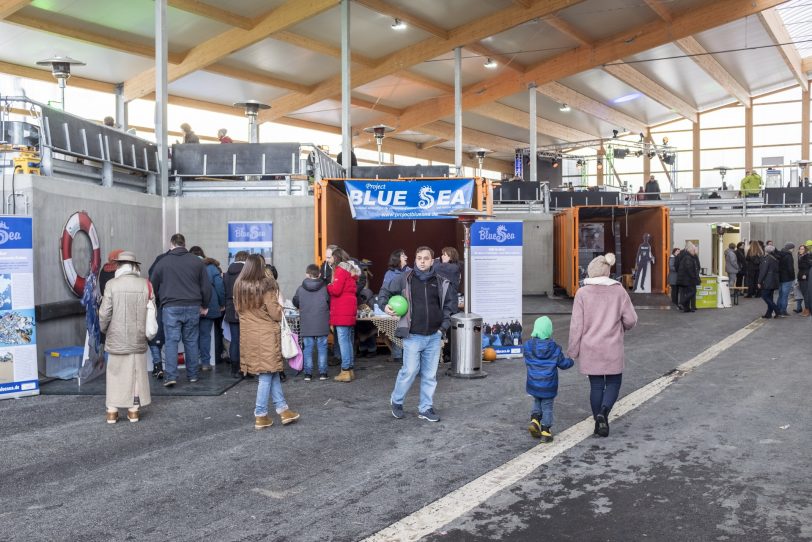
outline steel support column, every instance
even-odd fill
[[[529,106],[529,161],[529,182],[538,182],[538,164],[537,155],[538,151],[537,136],[538,132],[537,127],[537,86],[534,82],[528,85]]]
[[[461,55],[462,51],[461,47],[454,48],[454,123],[455,127],[454,138],[455,167],[457,176],[462,176],[462,99],[461,76]]]
[[[341,22],[341,105],[342,154],[342,165],[345,169],[346,177],[350,177],[352,164],[352,138],[350,108],[351,100],[350,23],[350,0],[341,0],[340,14]]]
[[[155,0],[155,65],[156,69],[155,88],[155,117],[156,141],[158,149],[160,182],[159,180],[160,195],[164,197],[168,196],[168,132],[167,121],[168,83],[168,46],[167,23],[167,0]]]

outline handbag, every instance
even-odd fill
[[[298,372],[303,370],[303,354],[301,349],[299,345],[297,333],[291,332],[291,335],[295,341],[297,351],[297,355],[291,358],[287,359],[289,367],[294,370]]]
[[[159,328],[157,320],[157,311],[154,300],[151,283],[147,280],[148,290],[148,298],[146,316],[145,333],[147,340],[151,340],[158,334]]]
[[[299,352],[298,339],[292,331],[286,319],[284,314],[280,323],[281,331],[281,349],[283,358],[288,359],[294,358]]]

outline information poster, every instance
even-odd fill
[[[251,254],[259,254],[263,256],[267,264],[273,264],[273,224],[270,222],[228,222],[228,261],[229,265],[234,262],[234,258],[237,252],[241,251],[245,251]]]
[[[471,311],[483,317],[482,348],[493,347],[497,353],[497,357],[517,357],[522,355],[522,221],[478,221],[471,225]]]
[[[34,308],[33,251],[32,217],[0,216],[0,399],[20,397],[39,394],[39,389],[36,342],[36,328]]]

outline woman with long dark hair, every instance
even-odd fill
[[[259,375],[255,411],[255,428],[262,429],[270,426],[274,423],[268,413],[269,394],[283,425],[294,423],[301,415],[289,409],[283,394],[280,374],[284,369],[281,348],[281,321],[284,315],[280,301],[281,295],[276,281],[271,277],[266,276],[264,259],[259,254],[251,254],[247,259],[234,285],[234,305],[239,317],[240,329],[240,363],[242,372]]]
[[[390,254],[388,265],[388,269],[384,277],[382,285],[382,289],[389,289],[395,279],[397,279],[404,273],[410,270],[408,263],[408,257],[403,249],[397,249]],[[388,341],[390,347],[392,362],[402,363],[403,359],[402,347],[398,346],[394,341]]]
[[[750,241],[746,256],[745,262],[747,293],[744,297],[749,298],[759,297],[760,293],[758,285],[758,279],[761,262],[764,256],[764,250],[761,241]]]

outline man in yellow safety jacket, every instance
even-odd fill
[[[753,171],[747,171],[746,176],[741,180],[740,190],[742,197],[758,197],[759,194],[762,188],[762,179],[760,175]]]

